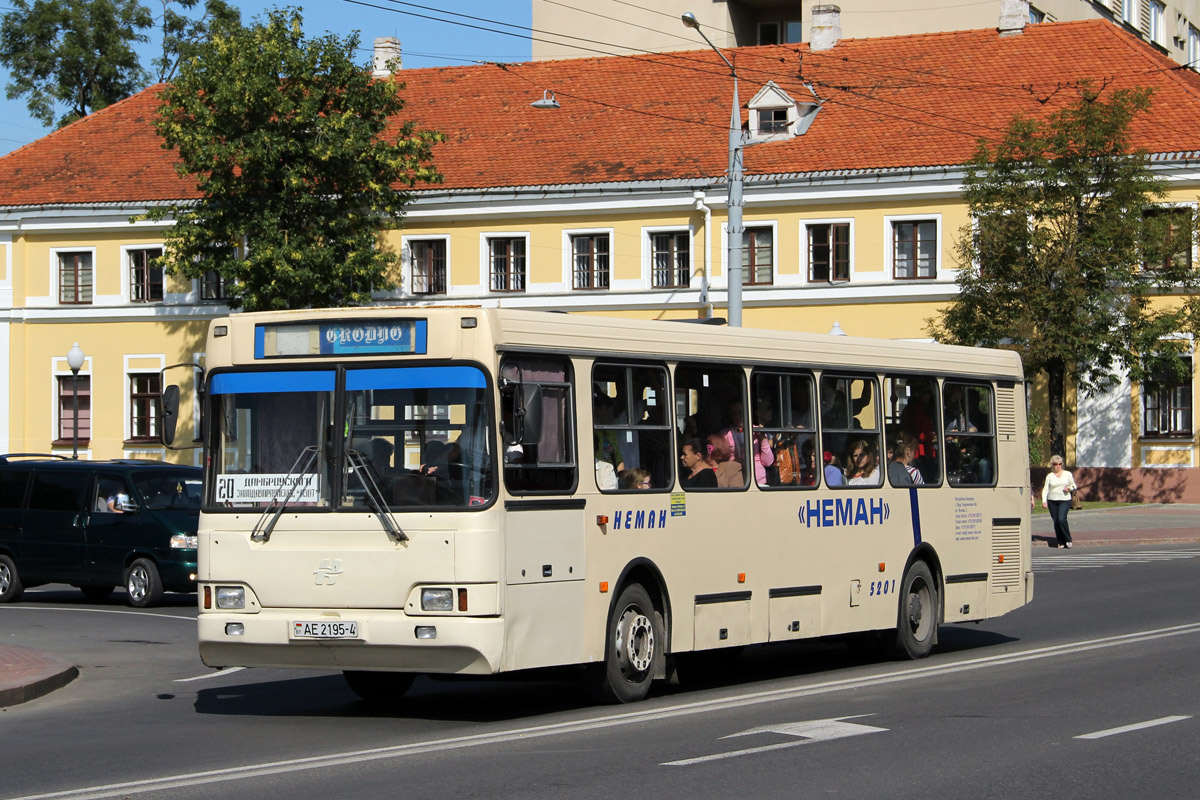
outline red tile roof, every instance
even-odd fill
[[[1014,113],[1039,116],[1076,99],[1076,83],[1087,78],[1110,89],[1155,86],[1152,111],[1133,122],[1134,144],[1159,153],[1200,150],[1200,78],[1112,23],[1099,20],[1033,25],[1017,36],[1000,37],[994,29],[840,41],[833,49],[812,53],[806,45],[750,47],[731,51],[739,76],[742,108],[769,79],[798,99],[809,97],[806,80],[826,102],[806,136],[748,147],[745,159],[747,175],[903,168],[962,164],[971,157],[979,137],[999,137]],[[455,189],[721,177],[725,169],[731,83],[728,70],[711,49],[639,56],[404,70],[406,117],[447,136],[434,152],[447,188]],[[160,86],[155,86],[0,158],[0,206],[169,200],[195,196],[195,183],[174,173],[174,154],[162,148],[151,124]],[[548,88],[563,106],[555,111],[529,107]]]

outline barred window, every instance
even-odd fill
[[[59,269],[59,303],[64,304],[91,304],[93,300],[93,271],[92,254],[88,252],[58,253]]]
[[[526,247],[524,238],[499,237],[488,239],[490,266],[490,276],[491,290],[497,292],[524,292],[526,284]]]
[[[1159,380],[1148,381],[1143,386],[1143,434],[1147,436],[1176,437],[1190,437],[1192,433],[1192,390],[1190,378],[1182,383],[1177,383],[1164,376]],[[1192,372],[1192,358],[1184,355],[1186,374],[1190,376]]]
[[[652,288],[687,288],[690,284],[690,245],[691,237],[688,231],[655,233],[651,235],[652,261]]]
[[[573,289],[608,289],[610,285],[610,240],[608,234],[571,235],[573,274]]]

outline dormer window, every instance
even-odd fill
[[[787,133],[788,117],[787,108],[767,108],[758,110],[758,134],[762,136]]]
[[[751,116],[750,142],[780,141],[805,134],[820,108],[821,102],[809,88],[811,99],[796,100],[772,81],[763,86],[748,104]]]

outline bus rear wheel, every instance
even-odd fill
[[[592,693],[599,701],[609,703],[627,703],[639,701],[646,696],[653,680],[655,664],[661,657],[665,641],[662,619],[646,590],[639,584],[634,583],[625,587],[614,604],[608,627],[605,659],[603,663],[592,666],[590,681]]]
[[[343,673],[348,686],[355,695],[364,700],[385,705],[398,702],[413,684],[416,675],[412,673],[366,671],[348,671]]]
[[[916,560],[906,571],[902,584],[899,600],[898,622],[895,642],[897,654],[900,658],[917,659],[929,656],[935,640],[938,621],[938,597],[937,586],[926,562]]]

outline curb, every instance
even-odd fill
[[[25,676],[16,683],[6,685],[0,680],[0,707],[18,705],[43,696],[67,685],[79,675],[79,670],[75,665],[56,656],[16,646],[6,646],[0,649],[0,667],[10,674],[14,673]]]

